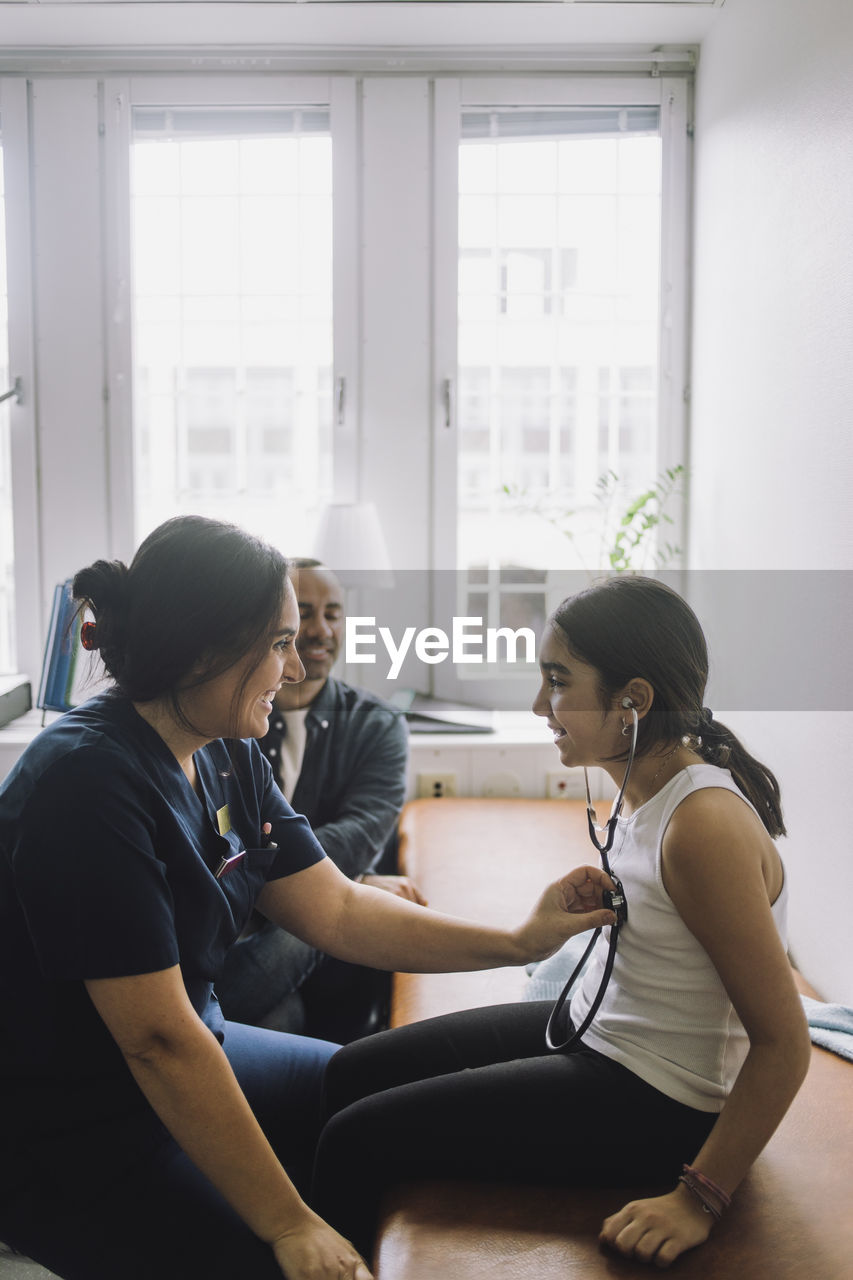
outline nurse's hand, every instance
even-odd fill
[[[582,866],[569,873],[560,880],[548,886],[528,920],[515,933],[527,962],[542,960],[553,954],[571,937],[588,930],[615,924],[616,918],[614,911],[602,908],[602,895],[605,890],[613,890],[616,886],[601,868]]]
[[[277,1261],[286,1280],[372,1280],[372,1273],[352,1245],[317,1215],[308,1209],[297,1226],[278,1237],[271,1243]]]

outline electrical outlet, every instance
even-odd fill
[[[457,775],[453,773],[417,773],[417,798],[440,798],[457,795]]]
[[[546,797],[556,799],[583,798],[585,794],[582,771],[576,770],[562,769],[558,771],[549,771],[546,775],[546,784],[545,791]]]

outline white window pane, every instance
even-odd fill
[[[247,365],[260,367],[290,364],[299,333],[299,298],[294,294],[271,297],[243,297],[241,310],[243,357]]]
[[[223,368],[230,374],[240,358],[240,343],[241,321],[239,298],[235,295],[200,297],[186,295],[183,300],[181,331],[181,361],[189,366],[201,366],[207,368]]]
[[[330,139],[321,137],[302,138],[299,145],[300,152],[299,193],[318,195],[329,197],[332,193],[332,152]]]
[[[209,197],[186,197],[181,200],[181,286],[184,293],[198,294],[230,292],[237,293],[239,286],[239,211],[237,198],[232,196],[213,196]]]
[[[556,200],[537,192],[537,194],[528,196],[508,195],[500,197],[498,203],[498,241],[503,245],[520,244],[543,246],[551,246],[554,240]],[[515,148],[520,144],[514,143]]]
[[[560,142],[558,146],[559,158],[559,190],[566,193],[579,194],[591,194],[613,192],[616,188],[618,177],[618,142],[614,139],[588,138]],[[658,139],[651,140],[658,146]]]
[[[631,196],[621,196],[618,202],[619,283],[622,294],[642,295],[645,305],[654,305],[659,282],[659,233],[660,203],[657,196]]]
[[[503,192],[525,194],[536,192],[545,194],[553,192],[557,185],[557,144],[553,142],[522,141],[518,143],[507,142],[497,148],[498,160],[498,189]]]
[[[296,195],[299,190],[299,141],[295,138],[266,138],[254,139],[242,139],[240,146],[240,189],[245,194],[270,195]]]
[[[659,139],[655,137],[637,137],[619,141],[619,190],[623,193],[632,193],[656,196],[660,192],[661,172],[661,149]]]
[[[138,367],[149,369],[160,369],[169,368],[180,352],[181,342],[181,302],[176,296],[137,297],[135,315],[134,338],[135,359]]]
[[[145,228],[145,233],[134,237],[133,271],[135,293],[139,296],[178,293],[180,289],[181,236],[180,217],[180,203],[178,198],[140,196],[134,202],[134,216],[137,224]]]
[[[460,150],[459,165],[459,191],[461,196],[476,194],[494,193],[497,189],[497,161],[498,151],[495,145],[488,143],[468,144]]]
[[[305,294],[319,294],[331,298],[332,281],[331,268],[331,257],[323,248],[331,243],[332,229],[332,211],[330,198],[311,196],[301,201],[299,230],[298,236],[301,290]]]
[[[458,565],[470,571],[500,570],[514,578],[497,593],[519,611],[541,600],[541,589],[518,585],[518,576],[552,568],[599,568],[602,513],[595,489],[603,470],[614,470],[626,501],[652,482],[656,474],[661,161],[659,136],[590,135],[591,116],[573,138],[565,114],[550,127],[543,110],[525,139],[523,116],[495,111],[488,122],[493,141],[460,144],[459,248]]]
[[[184,196],[195,195],[211,196],[218,195],[236,195],[240,187],[240,160],[239,143],[236,139],[188,141],[181,144],[180,166],[181,170],[181,191]]]
[[[604,294],[611,294],[616,289],[618,270],[615,249],[618,244],[617,225],[617,205],[615,197],[607,195],[584,195],[573,198],[561,198],[558,208],[558,240],[561,246],[571,246],[577,250],[577,290],[600,297]]]
[[[478,248],[495,244],[497,237],[497,204],[494,196],[462,195],[459,202],[459,240],[460,248]]]
[[[304,114],[290,109],[223,111],[157,108],[135,112],[140,138],[134,146],[134,413],[137,537],[177,511],[192,511],[231,519],[287,548],[305,540],[320,507],[331,497],[332,234],[331,229],[331,142],[321,108]],[[299,132],[307,115],[310,137]]]
[[[296,196],[250,196],[240,201],[240,226],[241,292],[247,295],[258,294],[295,294],[299,287],[299,217],[298,202]]]
[[[138,142],[133,150],[132,183],[132,191],[135,196],[177,196],[180,191],[180,150],[177,143],[150,143]]]

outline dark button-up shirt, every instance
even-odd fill
[[[383,699],[330,677],[308,710],[306,718],[306,745],[299,778],[291,801],[293,809],[307,818],[323,849],[351,879],[372,869],[392,834],[405,797],[407,753],[407,729],[404,714]],[[280,783],[279,767],[281,743],[287,731],[283,717],[273,713],[269,731],[260,744]]]

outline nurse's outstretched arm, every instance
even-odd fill
[[[524,964],[551,956],[568,938],[586,930],[615,923],[614,913],[602,907],[602,892],[615,886],[600,868],[581,866],[547,887],[528,916],[515,929],[505,929],[447,915],[371,887],[350,882],[328,858],[289,876],[268,882],[257,899],[258,909],[268,918],[315,947],[342,960],[397,972],[457,972]]]
[[[130,1070],[151,1105],[180,1146],[260,1238],[269,1244],[287,1280],[371,1280],[371,1273],[354,1248],[304,1203],[280,1164],[256,1120],[219,1043],[197,1015],[187,996],[179,967],[137,976],[86,981],[91,1000],[122,1052]]]

